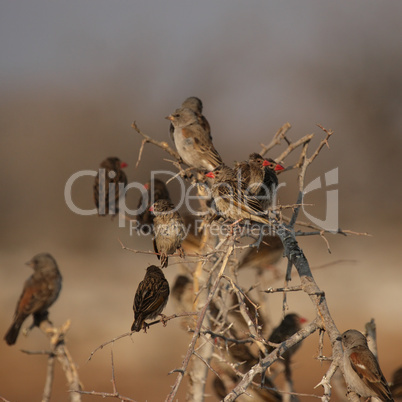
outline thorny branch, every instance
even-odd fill
[[[49,321],[45,320],[40,323],[40,329],[50,338],[50,350],[33,351],[23,350],[24,353],[32,355],[48,355],[48,360],[46,381],[42,398],[43,401],[48,401],[50,400],[54,374],[54,361],[57,359],[66,377],[70,391],[77,391],[81,390],[81,385],[79,379],[77,368],[65,343],[65,336],[71,325],[70,319],[59,328],[54,327]],[[81,402],[80,394],[72,393],[70,397],[71,402]]]
[[[319,360],[331,360],[331,364],[327,372],[318,385],[323,387],[323,395],[309,395],[319,398],[324,402],[329,402],[331,395],[331,386],[330,381],[339,367],[343,370],[341,362],[343,352],[338,340],[339,332],[331,316],[324,293],[315,282],[307,259],[295,237],[317,235],[322,237],[330,251],[328,240],[323,235],[327,233],[346,235],[369,235],[339,228],[334,231],[323,230],[315,225],[298,220],[300,208],[303,204],[303,193],[305,177],[308,168],[318,156],[325,146],[329,149],[329,140],[333,132],[317,125],[325,133],[325,137],[309,156],[309,152],[315,134],[306,135],[293,143],[287,136],[291,124],[286,123],[277,131],[269,145],[261,145],[260,155],[264,156],[275,147],[285,142],[287,148],[275,160],[281,162],[297,149],[302,148],[297,163],[284,170],[298,169],[298,194],[295,204],[288,206],[294,210],[290,218],[282,216],[281,212],[286,206],[280,206],[271,212],[277,217],[271,220],[275,233],[282,241],[285,256],[288,260],[288,270],[284,287],[278,288],[268,287],[263,293],[283,292],[285,304],[287,292],[302,291],[308,295],[316,310],[316,318],[290,338],[278,345],[274,351],[268,354],[264,350],[268,343],[261,332],[257,319],[259,306],[250,299],[238,284],[236,270],[238,266],[236,252],[252,246],[236,245],[242,237],[234,230],[222,239],[209,253],[187,254],[186,256],[199,258],[193,279],[197,297],[203,291],[207,292],[206,300],[198,312],[178,314],[165,318],[164,322],[175,317],[196,316],[196,324],[188,331],[192,333],[192,338],[180,368],[173,370],[168,374],[177,373],[177,377],[170,393],[165,401],[173,401],[184,377],[188,372],[189,363],[194,354],[213,372],[220,378],[219,372],[201,356],[196,348],[197,341],[202,338],[207,344],[221,339],[225,346],[223,350],[230,351],[229,344],[241,347],[258,346],[261,358],[244,372],[238,369],[244,362],[232,360],[219,356],[220,362],[230,368],[231,372],[239,381],[225,397],[224,401],[232,401],[243,394],[251,396],[250,392],[257,391],[254,379],[258,376],[264,379],[267,368],[292,346],[306,338],[319,329],[320,330],[319,353]],[[172,162],[178,169],[183,177],[182,161],[178,154],[165,142],[158,141],[143,133],[134,122],[131,126],[143,137],[136,166],[140,163],[145,144],[150,143],[164,150],[176,160]],[[222,288],[221,278],[226,278],[237,300],[237,305],[231,308],[227,301],[232,297],[228,292],[216,292]],[[232,317],[236,307],[245,325],[241,331],[235,330],[228,317]],[[332,358],[321,357],[324,333],[328,335],[332,348]],[[300,286],[288,286],[291,267],[295,267],[301,282]],[[96,351],[121,338],[133,334],[128,332],[100,345],[90,354],[89,361]],[[114,381],[114,369],[112,360],[113,394],[92,392],[87,394],[117,397],[117,392]],[[209,272],[209,279],[200,289],[198,285],[199,276],[205,271]],[[224,274],[226,267],[233,264],[235,268],[234,278]],[[128,249],[119,239],[121,247],[134,253],[157,254],[153,252]],[[206,264],[212,256],[216,260],[208,270]],[[208,313],[212,327],[203,326]],[[312,229],[311,231],[294,230],[297,226]],[[276,391],[271,387],[261,384],[261,389]],[[253,306],[254,312],[251,314],[246,302]],[[355,394],[351,393],[348,398],[354,398]],[[157,324],[160,320],[150,323],[150,325]],[[221,300],[216,306],[214,302]]]
[[[141,159],[141,157],[145,144],[148,143],[155,145],[164,150],[172,156],[178,161],[182,161],[178,153],[171,148],[165,141],[159,141],[155,140],[141,131],[138,127],[135,121],[132,124],[132,128],[139,134],[144,138],[142,142],[138,159],[136,166],[137,167]]]
[[[112,378],[111,380],[113,391],[112,393],[103,392],[91,391],[83,391],[81,390],[77,391],[73,391],[80,394],[97,396],[101,396],[103,398],[109,397],[118,399],[121,401],[134,402],[136,401],[128,397],[123,396],[118,392],[116,384],[114,365],[113,350],[112,348],[111,350],[111,358]]]
[[[93,350],[87,360],[87,362],[91,360],[94,355],[98,350],[103,349],[106,345],[111,344],[120,339],[125,337],[130,336],[136,333],[135,331],[131,331],[124,333],[110,340],[103,343]],[[199,314],[195,312],[184,312],[179,314],[174,314],[170,316],[164,316],[163,319],[156,320],[148,324],[149,327],[158,323],[165,323],[173,319],[182,317],[195,316]]]
[[[220,269],[219,273],[216,278],[214,283],[209,293],[207,301],[199,313],[197,322],[192,339],[189,346],[188,350],[182,364],[181,368],[172,372],[178,372],[178,376],[175,383],[172,388],[172,390],[166,399],[166,402],[170,402],[173,401],[181,382],[183,378],[191,357],[194,351],[195,345],[199,336],[204,318],[214,295],[216,291],[227,264],[230,256],[234,248],[234,244],[232,240],[232,244],[228,245],[227,250]]]

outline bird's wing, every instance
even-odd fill
[[[358,347],[354,348],[355,351],[350,354],[350,359],[351,365],[353,369],[367,386],[379,395],[385,398],[384,400],[392,400],[392,396],[389,389],[385,379],[376,359],[369,349]],[[364,355],[362,352],[365,351]]]
[[[201,154],[202,153],[206,160],[214,166],[218,166],[223,163],[222,158],[214,147],[210,135],[198,124],[194,125],[191,125],[182,129],[182,133],[184,137],[189,138],[193,138],[194,144],[194,148],[198,150]]]
[[[141,282],[136,293],[134,303],[134,310],[140,312],[145,317],[150,314],[152,315],[153,312],[158,311],[159,307],[165,302],[167,297],[169,294],[169,288],[168,284],[166,280],[164,280],[159,283],[155,282],[154,278],[150,278]]]

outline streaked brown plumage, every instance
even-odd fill
[[[363,334],[356,330],[348,330],[343,333],[342,336],[337,339],[342,341],[344,356],[343,360],[344,364],[344,372],[345,380],[350,390],[355,392],[362,397],[374,397],[378,398],[382,401],[393,401],[392,395],[386,380],[374,355],[368,347],[367,340]]]
[[[202,113],[203,109],[203,105],[201,100],[196,97],[189,97],[182,103],[181,108],[187,108],[192,110],[197,116],[198,122],[208,135],[211,140],[212,140],[210,127],[209,123],[205,117]],[[169,127],[169,130],[172,141],[174,142],[174,137],[173,135],[174,131],[174,127],[172,122]]]
[[[247,194],[245,183],[239,181],[234,170],[225,165],[221,165],[205,175],[214,180],[211,191],[215,206],[218,213],[226,219],[230,219],[235,221],[239,220],[246,219],[265,224],[269,224],[269,220],[262,209],[261,205],[256,197]]]
[[[306,322],[306,319],[294,313],[291,313],[286,315],[278,327],[274,328],[274,329],[268,339],[268,341],[276,344],[280,344],[288,339],[302,328],[302,324]],[[292,378],[291,377],[290,363],[291,358],[294,354],[301,346],[301,341],[290,348],[282,354],[284,360],[285,368],[285,374],[288,379]],[[275,348],[272,346],[268,346],[268,353],[271,353]]]
[[[153,232],[153,227],[154,215],[148,210],[154,202],[163,199],[170,201],[170,196],[167,188],[165,184],[162,180],[156,178],[144,184],[144,188],[146,191],[140,198],[138,205],[137,210],[141,211],[136,218],[139,224],[137,230],[141,230],[142,233],[147,234]]]
[[[32,314],[34,320],[32,326],[38,326],[43,320],[47,319],[48,312],[48,308],[54,303],[58,296],[61,289],[62,282],[62,278],[55,260],[49,253],[42,253],[33,257],[27,264],[33,268],[34,272],[24,285],[23,291],[17,304],[12,325],[6,334],[4,338],[9,345],[13,345],[16,341],[21,327],[26,318]]]
[[[168,254],[174,254],[178,248],[181,255],[182,255],[181,243],[185,236],[185,230],[184,223],[180,215],[175,209],[174,205],[169,200],[158,200],[151,206],[150,211],[154,213],[154,237],[153,241],[155,252],[161,254],[157,256],[161,263],[161,267],[164,268],[168,266]]]
[[[119,158],[115,157],[109,157],[101,163],[99,172],[95,179],[94,188],[94,200],[99,216],[105,216],[109,214],[113,216],[119,213],[119,200],[124,191],[119,188],[119,184],[127,186],[127,177],[123,170],[120,170],[128,165],[124,162],[121,162]],[[109,194],[111,190],[113,194]]]
[[[169,296],[169,285],[162,271],[159,267],[153,265],[148,267],[144,278],[140,283],[136,291],[133,305],[134,317],[134,321],[130,330],[138,332],[143,328],[146,330],[147,325],[144,320],[155,318],[161,314],[167,303]]]
[[[278,164],[271,159],[265,159],[259,154],[253,153],[249,155],[249,160],[238,163],[235,168],[238,180],[241,181],[247,193],[256,197],[260,203],[263,210],[266,211],[271,206],[276,194],[278,183],[276,172],[284,169],[282,165]]]
[[[204,171],[209,171],[222,164],[222,160],[219,154],[213,145],[210,133],[206,131],[205,127],[199,123],[199,119],[196,113],[192,110],[188,108],[181,108],[165,118],[171,121],[174,127],[173,135],[176,148],[178,153],[185,163],[191,167]]]

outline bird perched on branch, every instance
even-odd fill
[[[259,271],[267,269],[273,268],[281,258],[284,250],[282,242],[278,236],[267,235],[263,237],[262,243],[258,249],[254,247],[250,247],[246,252],[238,265],[238,269],[243,269],[248,267],[257,269]]]
[[[169,297],[169,285],[162,271],[159,267],[153,265],[148,267],[144,278],[140,283],[135,294],[133,306],[134,316],[134,321],[130,330],[139,332],[143,327],[146,331],[147,325],[144,320],[156,318],[159,314],[163,318],[162,312],[166,305]]]
[[[219,154],[213,145],[210,133],[200,121],[197,113],[187,107],[177,110],[165,118],[171,121],[174,128],[173,135],[176,148],[180,156],[186,164],[197,169],[205,171],[209,171],[222,164],[222,160]]]
[[[95,179],[94,188],[94,200],[99,216],[106,216],[107,214],[114,215],[118,214],[119,210],[119,199],[124,193],[123,188],[127,186],[127,177],[122,169],[128,166],[126,162],[121,162],[119,158],[115,157],[109,157],[101,163],[99,172]]]
[[[172,297],[176,305],[176,309],[181,312],[184,311],[192,311],[193,305],[194,300],[196,296],[194,291],[193,280],[187,276],[183,275],[178,275],[175,280],[172,290]]]
[[[225,165],[221,165],[205,175],[213,180],[211,192],[217,212],[226,219],[237,221],[246,219],[265,224],[269,224],[269,220],[257,198],[247,194],[246,185],[243,181],[238,181],[236,173],[234,170]]]
[[[377,359],[368,347],[367,340],[363,334],[356,330],[346,330],[337,340],[342,341],[344,353],[343,361],[344,363],[344,376],[349,390],[355,392],[362,397],[374,397],[378,398],[382,401],[393,401],[392,395],[390,390],[378,363]]]
[[[181,108],[187,108],[192,110],[197,116],[198,122],[204,130],[211,140],[212,140],[210,127],[209,123],[205,117],[202,113],[203,109],[203,105],[201,99],[194,97],[189,97],[182,103]],[[174,127],[172,122],[169,127],[169,130],[171,138],[175,143],[173,132],[174,134]]]
[[[149,209],[154,215],[154,236],[153,243],[155,252],[159,253],[158,258],[161,262],[161,267],[164,268],[168,266],[168,254],[174,254],[178,248],[179,250],[180,256],[183,257],[183,252],[181,248],[181,243],[185,236],[185,232],[184,223],[179,213],[175,209],[174,205],[169,200],[158,200]]]
[[[154,202],[162,199],[170,201],[170,196],[167,188],[164,182],[159,179],[155,178],[149,181],[144,184],[145,191],[140,198],[138,205],[137,210],[141,211],[136,218],[139,224],[136,230],[141,230],[142,233],[147,234],[153,232],[153,224],[154,216],[149,210],[151,206]]]
[[[235,168],[238,181],[242,182],[248,194],[255,196],[259,201],[263,210],[266,211],[271,206],[276,194],[278,183],[276,172],[283,170],[285,168],[271,159],[265,159],[259,154],[253,153],[249,155],[249,160],[238,163]]]
[[[305,318],[301,317],[298,314],[292,313],[286,315],[278,327],[274,328],[267,341],[277,344],[284,342],[297,332],[302,328],[302,324],[307,321]],[[301,341],[290,348],[282,354],[284,360],[285,368],[285,375],[288,380],[292,379],[291,378],[291,370],[290,368],[291,358],[294,354],[301,346]],[[268,346],[268,353],[271,353],[275,348],[272,346]]]
[[[39,326],[42,321],[47,320],[48,314],[48,309],[56,300],[60,292],[62,284],[62,278],[55,260],[49,253],[42,253],[33,257],[27,264],[34,269],[34,273],[26,281],[21,295],[16,307],[13,321],[11,326],[4,337],[8,345],[13,345],[16,341],[22,324],[29,315],[33,314],[33,323],[30,328],[31,329],[35,326]]]

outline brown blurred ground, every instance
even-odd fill
[[[55,5],[52,18],[43,20],[44,3],[37,1],[36,13],[11,8],[2,10],[5,24],[9,15],[15,19],[15,36],[27,17],[36,27],[49,20],[56,39],[42,71],[26,62],[4,70],[0,101],[1,203],[0,335],[6,332],[25,279],[31,274],[24,263],[37,252],[50,251],[58,261],[64,280],[61,296],[50,312],[56,326],[71,318],[72,324],[67,341],[86,390],[111,391],[110,345],[96,354],[91,362],[85,362],[94,348],[129,329],[132,322],[132,299],[148,264],[156,262],[152,256],[135,255],[119,248],[118,237],[130,248],[152,249],[150,239],[130,236],[128,228],[119,228],[114,220],[75,215],[64,202],[64,184],[73,173],[85,169],[96,169],[103,158],[116,155],[126,162],[129,181],[146,181],[151,170],[170,167],[163,152],[147,144],[140,167],[134,169],[141,140],[129,126],[134,119],[143,131],[159,139],[168,140],[168,122],[162,119],[190,95],[202,97],[216,146],[228,164],[242,159],[268,141],[286,120],[294,126],[288,136],[294,140],[314,131],[318,139],[323,137],[315,122],[335,131],[329,150],[325,148],[308,174],[308,182],[339,166],[340,227],[370,233],[372,237],[328,236],[333,254],[327,254],[325,243],[317,237],[299,240],[312,267],[340,260],[349,260],[315,272],[317,283],[325,291],[332,315],[340,331],[352,328],[361,330],[372,317],[377,323],[380,363],[387,379],[402,364],[401,339],[402,280],[400,238],[402,192],[400,182],[402,66],[400,52],[400,6],[366,8],[366,3],[326,9],[310,5],[290,10],[262,5],[250,10],[239,6],[204,15],[212,26],[208,32],[195,20],[194,36],[185,41],[187,31],[173,22],[195,14],[178,3],[156,12],[155,35],[147,35],[150,28],[143,21],[151,21],[150,9],[130,9],[134,24],[126,20],[120,42],[101,42],[102,33],[85,32],[86,20],[101,30],[103,14],[108,27],[120,27],[117,12],[124,13],[126,8],[109,10],[104,2],[92,21],[88,10],[70,8],[71,30],[61,35],[56,24],[66,19]],[[179,366],[190,340],[174,320],[165,328],[154,326],[147,335],[141,333],[115,343],[113,351],[119,392],[139,401],[163,401],[176,377],[166,374]],[[19,349],[44,350],[48,343],[36,329],[25,339],[22,335],[13,348],[0,341],[0,395],[14,402],[40,400],[43,388],[46,362],[44,356],[26,356]],[[317,336],[311,337],[296,355],[294,367],[296,390],[310,394],[327,368],[313,359],[317,352]],[[81,208],[92,208],[92,178],[78,179],[73,188],[73,199]],[[313,320],[313,307],[303,294],[289,295],[289,308]],[[305,199],[317,206],[307,208],[312,215],[324,218],[325,194],[320,190]],[[279,195],[284,204],[296,201],[295,175],[282,176],[288,185]],[[57,369],[52,400],[68,401],[63,373]],[[27,51],[17,40],[15,46],[4,46],[2,64]],[[282,295],[272,295],[269,306],[276,321],[280,321]],[[177,265],[165,270],[171,284],[177,272]],[[38,53],[45,45],[32,27]],[[131,207],[135,206],[139,195],[132,191],[128,196]],[[74,33],[74,24],[83,24],[80,34]],[[183,385],[177,399],[184,400],[185,389]],[[254,27],[248,32],[239,29],[244,24]],[[184,20],[186,29],[192,25],[188,18]],[[174,200],[178,199],[177,189],[172,191]],[[169,302],[166,313],[174,312]],[[46,67],[57,61],[56,68]],[[289,27],[285,36],[283,26]]]

